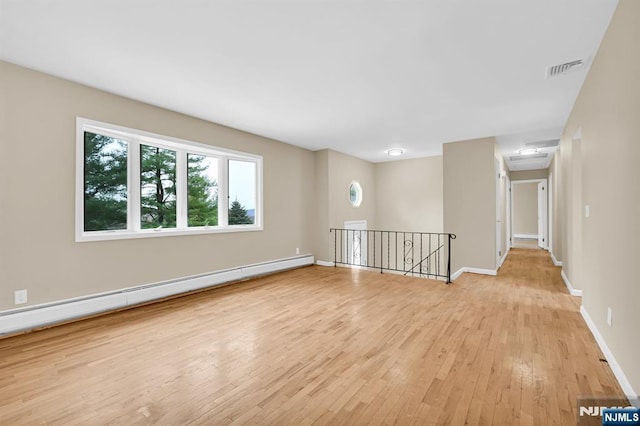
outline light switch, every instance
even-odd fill
[[[590,215],[590,207],[589,205],[585,205],[584,208],[584,212],[585,218],[588,218]]]

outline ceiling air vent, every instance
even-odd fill
[[[562,64],[551,66],[547,68],[547,78],[569,73],[583,68],[587,62],[579,58],[579,60],[576,60]]]
[[[554,140],[549,140],[525,143],[526,148],[527,147],[536,148],[546,148],[555,147],[559,145],[559,139],[552,139]]]
[[[508,158],[512,161],[518,161],[529,160],[546,158],[549,155],[546,153],[541,153],[539,154],[529,155],[525,155],[511,156]]]

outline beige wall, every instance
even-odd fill
[[[566,224],[568,232],[568,243],[570,247],[567,266],[565,271],[575,289],[582,289],[583,283],[582,277],[583,267],[582,247],[583,243],[582,238],[583,205],[582,180],[582,143],[581,138],[578,133],[578,136],[574,136],[571,141],[571,158],[569,183],[571,186],[571,193],[565,198],[569,205],[569,209],[571,220]]]
[[[314,254],[317,260],[328,262],[333,260],[334,256],[333,249],[333,234],[330,234],[329,215],[330,208],[329,199],[329,150],[323,150],[314,152],[315,173],[314,178],[315,198],[314,203],[313,214],[314,220],[312,225],[314,234],[313,249]]]
[[[376,209],[376,226],[383,230],[395,230],[427,232],[443,232],[443,162],[442,155],[423,158],[387,162],[375,164]]]
[[[520,183],[512,185],[512,196],[513,220],[512,229],[514,235],[538,235],[538,185],[535,181],[530,183]]]
[[[344,228],[344,221],[366,220],[369,229],[375,229],[376,225],[375,218],[376,194],[374,164],[330,149],[328,153],[329,163],[328,175],[329,179],[329,223],[331,227]],[[363,197],[361,205],[357,207],[352,206],[349,199],[349,193],[350,183],[355,180],[359,182],[363,190]]]
[[[0,102],[6,120],[0,128],[0,167],[4,187],[0,211],[0,275],[0,310],[13,309],[13,291],[19,289],[28,289],[30,305],[203,273],[239,265],[293,256],[297,247],[304,253],[311,252],[314,199],[314,157],[312,152],[134,101],[9,64],[0,61]],[[75,124],[76,116],[256,154],[264,156],[264,231],[75,243],[74,238],[75,204]]]
[[[496,270],[496,181],[494,176],[495,166],[495,138],[481,139],[443,144],[443,159],[444,231],[457,234],[457,238],[452,245],[452,274],[462,267]]]
[[[330,228],[344,228],[344,221],[366,220],[369,229],[375,229],[376,188],[374,164],[354,157],[331,150],[323,150],[314,152],[315,170],[315,186],[316,192],[314,200],[314,234],[317,238],[314,242],[314,250],[317,260],[331,263],[334,259],[334,235],[329,232]],[[349,200],[349,188],[352,181],[358,181],[363,188],[363,197],[362,204],[358,207],[352,206]]]
[[[561,220],[564,269],[569,266],[570,280],[579,269],[578,277],[583,293],[582,305],[594,322],[636,393],[640,392],[640,342],[637,338],[637,326],[640,322],[640,284],[634,266],[638,259],[640,235],[640,192],[638,188],[640,169],[637,164],[640,157],[640,121],[637,116],[640,109],[640,52],[636,47],[640,44],[640,2],[633,0],[621,0],[574,106],[561,140],[561,198],[574,205],[565,207]],[[577,233],[581,234],[582,252],[577,252],[572,242]],[[608,306],[613,310],[613,320],[611,328],[606,323]],[[583,206],[590,205],[590,218],[583,217]],[[573,140],[580,133],[580,150],[575,146]],[[580,218],[580,229],[572,229],[571,224]],[[580,191],[580,206],[573,196],[574,191]]]
[[[565,216],[564,211],[564,199],[561,195],[561,182],[560,161],[561,151],[557,151],[549,167],[549,184],[551,200],[549,207],[549,218],[551,229],[550,241],[551,243],[551,252],[558,262],[563,262],[563,227],[562,218]]]
[[[537,169],[539,170],[516,171],[510,171],[510,179],[513,181],[521,180],[540,179],[544,179],[548,177],[549,169]]]

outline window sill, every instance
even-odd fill
[[[125,230],[119,231],[104,231],[82,232],[76,234],[75,242],[86,242],[111,240],[147,238],[177,236],[200,235],[225,233],[263,231],[263,227],[259,225],[234,225],[223,227],[212,227],[210,228],[202,227],[186,229],[162,229],[158,230],[152,229],[137,231],[129,231]]]

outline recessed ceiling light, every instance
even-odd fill
[[[536,148],[531,148],[527,149],[522,149],[518,151],[519,155],[533,155],[538,153],[538,149]]]
[[[393,148],[395,149],[390,149],[385,152],[390,156],[399,156],[403,154],[404,152],[404,150],[399,148]]]

